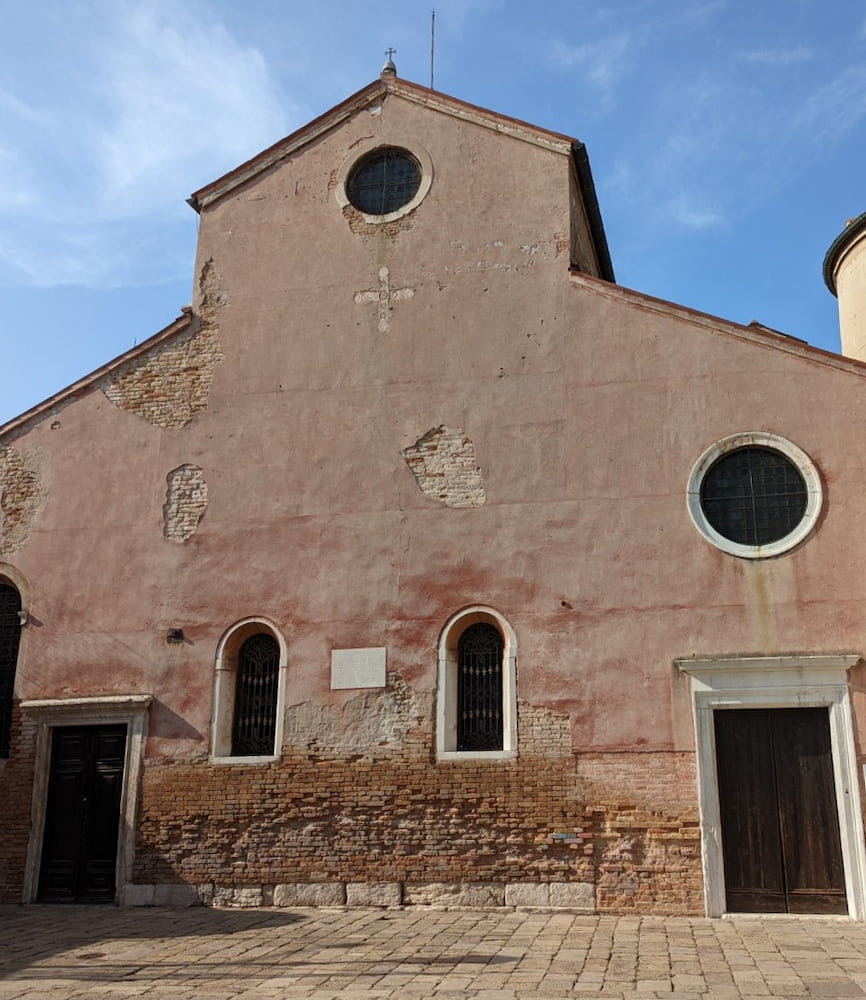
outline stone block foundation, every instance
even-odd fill
[[[560,909],[589,914],[595,913],[595,886],[585,883],[511,883],[507,884],[463,883],[408,884],[399,882],[373,883],[287,883],[274,886],[237,886],[169,884],[156,886],[142,885],[126,885],[120,895],[120,904],[126,906],[167,906],[184,907],[203,904],[221,908],[336,906],[390,908],[404,906],[491,908],[499,907]]]

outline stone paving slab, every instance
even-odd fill
[[[203,1000],[448,1000],[560,1000],[596,997],[608,1000],[733,1000],[740,998],[866,998],[866,925],[838,918],[742,917],[722,920],[646,917],[600,917],[531,909],[313,908],[237,910],[40,906],[0,907],[0,1000],[172,998]]]

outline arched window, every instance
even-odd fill
[[[486,751],[503,749],[502,661],[504,646],[502,635],[496,627],[483,621],[469,626],[458,639],[457,700],[457,751]]]
[[[441,759],[467,756],[490,759],[514,757],[517,748],[516,665],[516,641],[514,631],[505,619],[492,609],[476,606],[464,610],[451,618],[440,636],[437,705],[437,756]]]
[[[273,755],[277,705],[279,662],[279,648],[275,639],[267,633],[260,633],[247,638],[239,647],[232,738],[232,756]]]
[[[274,625],[262,619],[249,618],[235,624],[223,636],[217,650],[212,729],[212,755],[214,759],[240,763],[273,760],[279,755],[282,741],[282,722],[287,651],[283,638]]]
[[[0,579],[0,758],[7,758],[10,754],[14,682],[22,627],[21,618],[22,604],[20,595],[17,589]]]

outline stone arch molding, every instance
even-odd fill
[[[216,655],[211,734],[211,757],[213,762],[229,764],[261,764],[278,760],[281,754],[283,736],[288,649],[284,636],[275,623],[264,617],[251,616],[238,621],[227,629],[218,643]],[[270,634],[279,646],[279,669],[274,742],[273,754],[258,756],[233,756],[232,751],[232,729],[234,717],[238,654],[241,645],[248,637],[261,633]]]
[[[517,642],[515,630],[501,613],[488,606],[472,605],[454,614],[448,621],[440,634],[438,649],[436,728],[436,751],[438,760],[507,760],[517,757]],[[504,641],[502,706],[503,714],[503,749],[499,751],[457,751],[457,677],[458,663],[457,650],[459,638],[468,627],[479,622],[491,624],[501,632]]]

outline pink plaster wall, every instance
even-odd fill
[[[150,754],[193,758],[207,753],[216,645],[228,626],[249,615],[267,616],[279,625],[290,648],[287,703],[341,703],[352,694],[329,691],[331,647],[388,646],[389,666],[420,692],[434,691],[438,635],[446,620],[463,605],[488,604],[506,616],[518,636],[519,699],[569,714],[577,750],[693,748],[688,686],[672,663],[681,656],[860,651],[866,646],[862,541],[866,536],[864,368],[788,341],[654,303],[595,279],[572,276],[556,238],[569,233],[569,156],[391,97],[375,116],[366,111],[203,212],[195,278],[209,260],[225,300],[213,312],[221,350],[206,410],[181,429],[163,429],[115,406],[96,388],[7,439],[39,469],[47,496],[27,543],[6,560],[29,581],[33,595],[16,687],[21,699],[134,691],[153,693]],[[713,440],[742,430],[772,430],[804,448],[821,471],[827,496],[819,527],[798,549],[776,559],[749,562],[718,552],[697,533],[686,512],[686,481],[696,459]],[[370,138],[429,152],[436,173],[427,199],[392,233],[353,233],[334,196],[335,173],[357,143]],[[479,508],[450,509],[422,494],[400,452],[439,424],[463,430],[475,446],[488,502]],[[166,474],[186,462],[203,468],[209,504],[196,533],[182,545],[161,537]],[[413,288],[413,297],[395,302],[388,331],[378,331],[375,306],[355,303],[355,292],[376,287],[380,267],[388,266],[393,288]],[[187,644],[165,645],[169,627],[183,627]],[[860,673],[854,673],[856,711],[866,710]]]

